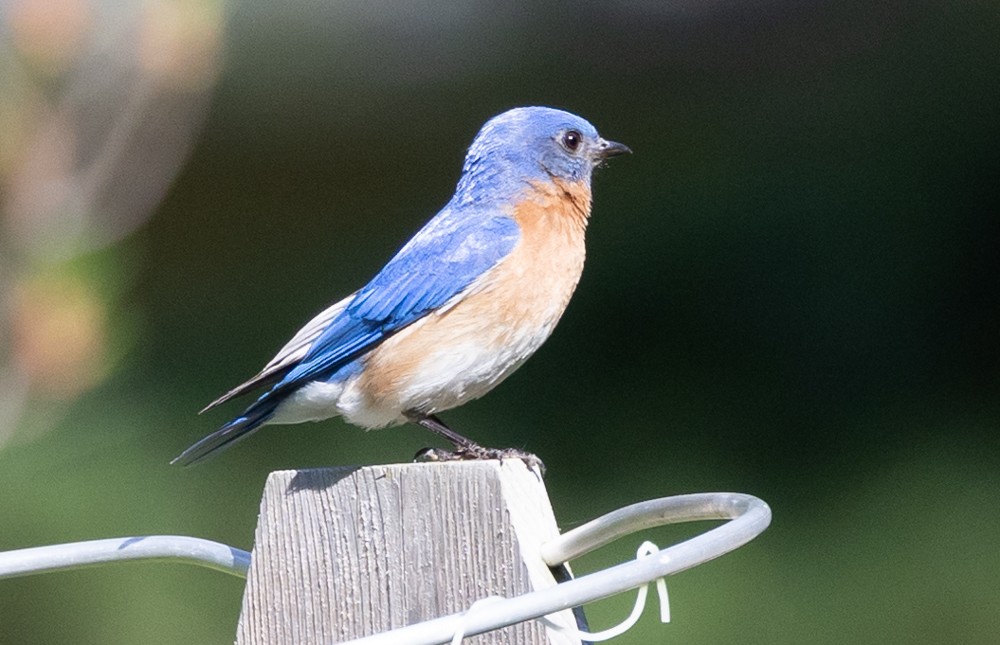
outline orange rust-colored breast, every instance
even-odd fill
[[[554,324],[565,308],[580,278],[585,258],[585,231],[590,212],[591,196],[589,187],[585,184],[570,184],[565,181],[534,185],[527,198],[514,209],[513,217],[520,227],[522,236],[517,247],[497,268],[496,280],[503,292],[503,298],[508,304],[510,323],[533,321],[540,316],[536,324]]]

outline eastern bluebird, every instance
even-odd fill
[[[435,414],[484,395],[522,365],[546,340],[560,318],[580,278],[585,256],[584,235],[591,209],[591,174],[608,157],[630,152],[625,145],[603,139],[589,122],[568,112],[539,106],[511,109],[487,121],[470,145],[453,198],[364,287],[319,314],[303,327],[258,374],[207,406],[206,410],[261,386],[270,388],[241,414],[187,449],[171,463],[193,465],[249,436],[263,425],[318,421],[338,416],[367,430],[412,421],[447,438],[455,447],[449,458],[493,458],[516,452],[484,448],[449,429]]]

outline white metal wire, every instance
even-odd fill
[[[206,567],[241,577],[246,577],[251,557],[249,552],[208,540],[184,536],[140,536],[136,537],[114,538],[29,548],[0,553],[0,579],[49,572],[82,568],[113,562],[133,560],[165,560],[185,562]]]
[[[703,520],[731,520],[679,544],[664,549],[655,554],[609,568],[535,592],[478,606],[474,612],[455,614],[351,641],[349,645],[437,645],[449,643],[457,632],[471,636],[536,618],[612,596],[711,560],[743,545],[761,533],[770,524],[771,512],[766,503],[753,496],[736,493],[705,493],[662,498],[632,505],[598,518],[553,540],[542,547],[543,557],[549,565],[560,564],[634,531],[667,524]]]
[[[585,632],[556,623],[545,616],[539,617],[539,621],[556,630],[569,635],[577,641],[587,643],[600,642],[613,639],[631,629],[637,622],[645,607],[650,583],[646,583],[638,588],[637,597],[631,613],[624,621],[617,625],[604,629],[599,632]],[[670,623],[670,618],[669,598],[666,586],[665,578],[658,578],[655,582],[660,609],[660,617],[661,623]],[[653,542],[645,541],[637,551],[637,558],[657,554],[660,550]]]
[[[704,493],[663,498],[638,503],[601,516],[542,545],[540,553],[549,566],[559,565],[635,531],[667,524],[703,520],[730,520],[684,542],[631,561],[547,588],[509,599],[500,598],[475,605],[475,610],[447,616],[349,642],[354,645],[445,645],[457,635],[475,635],[606,598],[714,559],[747,543],[768,527],[772,515],[767,504],[754,496],[736,493]],[[183,536],[142,536],[99,540],[0,552],[0,579],[31,574],[74,569],[127,560],[178,560],[245,577],[249,566],[251,553],[208,540]]]

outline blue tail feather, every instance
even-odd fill
[[[267,399],[266,394],[250,407],[239,417],[225,424],[216,431],[195,443],[169,463],[184,466],[191,466],[213,457],[251,435],[266,423],[272,416],[277,406],[276,402]]]

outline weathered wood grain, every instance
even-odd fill
[[[556,583],[538,555],[538,545],[558,533],[542,480],[519,460],[506,461],[430,463],[273,472],[265,488],[236,641],[238,645],[305,645],[341,642],[465,610],[477,600],[494,595],[513,596]],[[466,639],[473,645],[542,645],[579,643],[534,621]],[[566,610],[557,617],[562,624],[575,625],[572,614]]]

